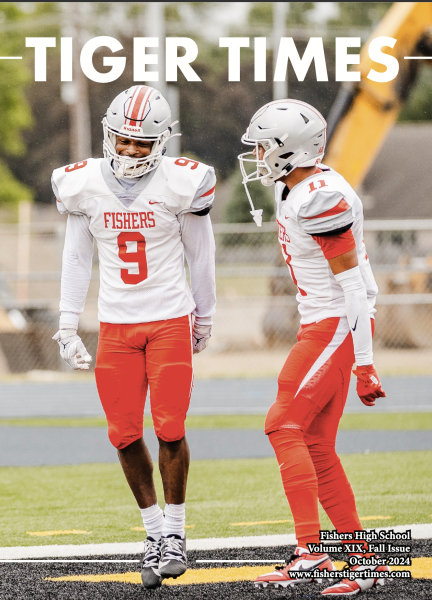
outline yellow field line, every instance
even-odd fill
[[[368,516],[364,517],[359,517],[361,521],[362,520],[384,520],[391,519],[394,517],[390,516]]]
[[[164,585],[186,585],[206,583],[214,583],[253,580],[259,575],[272,571],[275,566],[262,566],[230,568],[198,569],[189,570],[183,575],[175,580],[169,579],[163,581]],[[111,581],[138,584],[142,584],[140,572],[129,572],[122,574],[90,575],[79,575],[54,578],[48,578],[45,580],[54,581],[67,581],[106,582]]]
[[[272,524],[291,523],[295,522],[291,519],[287,519],[285,520],[265,521],[250,522],[246,522],[232,523],[229,525],[234,526],[252,526],[257,525]]]
[[[215,583],[253,580],[258,576],[273,570],[274,566],[267,565],[265,566],[253,566],[201,569],[193,569],[189,570],[183,575],[175,580],[170,579],[163,582],[164,585],[187,585],[209,583]],[[71,582],[75,581],[86,582],[119,582],[133,584],[141,584],[141,576],[139,572],[130,572],[121,574],[89,575],[78,575],[53,578],[46,578],[47,581],[59,582],[66,581]],[[426,557],[412,559],[412,567],[401,566],[392,568],[392,570],[410,570],[413,578],[432,579],[432,558]],[[336,560],[335,565],[339,570],[345,563]]]
[[[45,536],[66,535],[75,535],[90,534],[93,532],[90,532],[82,530],[57,530],[55,531],[39,531],[33,532],[27,531],[26,534],[34,536]]]
[[[409,570],[413,578],[432,579],[432,558],[429,557],[413,558],[411,567],[403,566],[392,567],[391,570],[398,571]]]

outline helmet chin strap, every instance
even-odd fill
[[[295,159],[295,160],[290,163],[290,167],[291,167],[287,172],[285,167],[280,175],[274,179],[275,182],[288,175],[292,173],[307,156],[308,154],[309,153],[305,152],[301,154]]]
[[[262,217],[263,209],[255,209],[252,200],[246,183],[244,183],[245,190],[251,207],[253,209],[249,212],[253,217],[253,219],[259,228],[260,227],[262,226]]]

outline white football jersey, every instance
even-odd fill
[[[131,323],[150,322],[175,318],[189,314],[194,310],[195,304],[186,277],[184,262],[184,252],[178,216],[186,212],[197,212],[209,206],[214,198],[215,177],[213,168],[190,159],[164,157],[158,167],[142,178],[129,190],[125,190],[115,178],[105,159],[90,159],[54,170],[52,180],[59,211],[63,214],[85,214],[89,220],[89,229],[97,243],[99,255],[100,283],[98,306],[100,321],[110,323]],[[203,181],[208,189],[202,190]]]
[[[345,301],[343,290],[336,280],[320,245],[314,236],[340,230],[352,224],[351,230],[355,241],[360,269],[367,293],[368,302],[371,316],[375,313],[375,303],[378,290],[369,262],[363,238],[363,207],[360,199],[352,188],[342,176],[325,165],[320,165],[321,172],[315,174],[296,185],[288,194],[284,183],[278,182],[275,186],[276,214],[278,225],[278,236],[284,259],[288,266],[292,278],[299,291],[296,297],[298,301],[302,325],[320,321],[326,318],[346,316]]]

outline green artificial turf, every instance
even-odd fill
[[[79,544],[134,541],[142,540],[145,534],[130,528],[142,526],[140,515],[118,464],[90,464],[73,466],[0,468],[0,546],[63,544]],[[293,523],[234,526],[230,524],[241,522],[272,521],[290,519],[291,515],[284,494],[276,461],[271,459],[193,461],[191,465],[187,501],[187,523],[195,526],[187,531],[188,538],[220,537],[285,533],[293,532]],[[392,518],[364,521],[364,526],[369,527],[431,522],[432,479],[430,475],[432,451],[345,455],[342,460],[356,495],[359,514],[364,517],[385,516]],[[86,530],[90,534],[37,537],[27,535],[27,531],[50,531],[55,530]],[[155,468],[158,496],[163,507],[160,477]],[[332,528],[325,516],[322,520],[322,528]]]
[[[432,430],[432,413],[374,413],[372,408],[371,413],[353,414],[344,414],[341,420],[340,429],[347,430],[351,429],[360,430]],[[192,415],[187,418],[186,425],[188,429],[216,429],[220,428],[247,429],[264,429],[265,415],[220,415],[198,416]],[[89,417],[85,418],[37,418],[25,419],[21,418],[9,419],[0,419],[0,426],[47,427],[106,427],[105,418]],[[145,417],[144,421],[145,427],[152,427],[152,421],[150,417]]]
[[[359,414],[343,414],[339,428],[345,430],[432,430],[432,413],[379,413],[373,414],[373,412],[370,414],[365,413]]]

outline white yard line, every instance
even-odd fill
[[[0,548],[0,561],[10,560],[51,557],[56,558],[113,555],[122,555],[141,554],[143,550],[143,542],[134,542],[130,543],[116,543],[73,545],[53,545],[18,547],[10,547]],[[187,544],[188,550],[211,550],[250,547],[270,547],[290,545],[296,545],[296,538],[294,534],[285,534],[283,535],[251,536],[222,538],[188,539]],[[416,524],[400,526],[377,528],[376,531],[385,531],[404,532],[411,529],[412,539],[432,539],[432,524]]]

